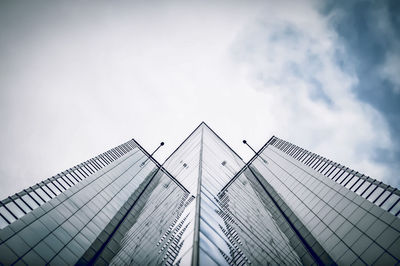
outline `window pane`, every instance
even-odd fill
[[[22,196],[22,197],[27,204],[33,209],[37,208],[39,205],[31,198],[27,195],[26,195]]]
[[[375,183],[374,185],[373,183],[363,194],[362,196],[365,197],[367,197],[376,187]]]
[[[88,169],[88,170],[90,173],[91,174],[95,172],[96,172],[96,166],[95,168],[94,163],[90,162],[84,166]]]
[[[364,192],[371,183],[367,181],[366,181],[360,186],[362,187],[358,188],[355,192],[359,195],[363,193],[361,192]]]
[[[82,180],[86,178],[86,175],[85,175],[80,171],[78,169],[74,171],[74,174],[80,177]]]
[[[372,202],[381,194],[384,189],[380,187],[378,187],[367,199]],[[366,196],[368,196],[367,193]]]
[[[46,201],[50,200],[50,199],[43,190],[39,188],[35,190],[41,197],[43,199]]]
[[[45,202],[37,196],[35,192],[34,194],[33,190],[31,193],[30,191],[30,195],[40,204],[42,204]]]
[[[63,178],[62,179],[61,177],[56,180],[59,182],[67,189],[71,186],[65,182]]]
[[[52,183],[55,187],[59,188],[56,190],[59,191],[61,190],[61,192],[65,191],[65,190],[58,182],[54,181]]]
[[[345,187],[348,188],[349,188],[359,180],[359,178],[355,176],[353,176],[353,178],[347,183]]]
[[[381,207],[386,210],[389,210],[396,201],[398,200],[399,196],[398,196],[394,194],[392,194],[382,205]]]
[[[400,209],[400,201],[396,203],[394,207],[390,210],[390,213],[394,214],[395,216],[396,214]]]
[[[85,169],[79,168],[81,169],[77,169],[72,173],[70,173],[74,175],[76,179],[81,180],[85,179],[87,175],[87,170]]]
[[[47,185],[54,193],[50,194],[53,195],[54,195],[55,192],[56,195],[60,194],[60,192],[57,188],[56,186],[55,188],[55,185],[51,183],[47,184]]]
[[[30,210],[30,208],[20,199],[16,199],[15,201],[24,211],[28,213]]]
[[[385,191],[378,199],[375,203],[375,204],[379,206],[389,195],[390,193],[389,191]]]
[[[324,171],[326,171],[325,174],[327,174],[328,177],[333,177],[339,170],[340,172],[340,168],[339,168],[335,166],[331,167],[333,168],[328,167],[327,169],[329,169]]]
[[[0,213],[11,223],[16,220],[3,206],[1,207],[0,208]]]
[[[341,182],[350,176],[352,175],[350,173],[346,173],[342,175],[336,182],[340,184]]]
[[[7,226],[8,224],[0,215],[0,229],[1,229]]]
[[[343,171],[338,174],[338,175],[333,177],[332,179],[335,181],[339,180],[341,178],[346,177],[344,176],[348,175],[348,173],[344,171]]]
[[[70,184],[73,186],[74,184],[79,183],[69,174],[67,174],[63,176],[64,180],[65,180]]]
[[[46,192],[48,193],[46,194],[45,192],[46,196],[47,194],[51,197],[55,196],[54,195],[44,184],[41,188]]]
[[[9,210],[16,216],[19,218],[23,216],[24,214],[18,207],[15,203],[11,202],[6,205]]]
[[[360,178],[355,183],[351,189],[353,191],[355,191],[358,187],[364,180]]]

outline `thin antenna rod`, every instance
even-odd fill
[[[258,153],[248,144],[246,140],[243,140],[243,143],[249,147],[256,155]]]
[[[164,142],[161,142],[159,146],[152,152],[148,158],[145,158],[147,159],[143,162],[142,162],[141,166],[144,166],[146,162],[147,162],[149,158],[152,158],[155,153],[159,150],[160,147],[164,145]]]
[[[261,155],[262,154],[260,154],[253,149],[247,142],[246,140],[243,140],[243,143],[249,147],[259,158],[261,158],[264,163],[268,164],[268,161],[264,159]]]
[[[152,156],[157,152],[159,148],[162,148],[160,147],[164,145],[164,142],[161,142],[160,144],[153,152],[150,156],[150,157],[154,157]]]

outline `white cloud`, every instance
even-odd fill
[[[41,13],[41,19],[34,18],[27,22],[10,21],[11,29],[21,34],[2,45],[15,48],[19,53],[10,54],[0,64],[1,69],[7,68],[10,75],[0,77],[2,105],[0,118],[5,130],[1,134],[1,187],[10,188],[1,192],[3,197],[41,180],[133,137],[151,151],[163,139],[167,144],[156,157],[162,161],[203,119],[247,160],[252,154],[240,143],[244,136],[256,148],[260,147],[274,134],[378,178],[385,177],[386,167],[374,161],[371,156],[377,148],[389,148],[388,129],[379,113],[356,99],[351,90],[357,78],[342,71],[335,62],[334,50],[340,48],[335,35],[310,2],[279,4],[275,1],[246,3],[225,1],[217,3],[144,3],[115,5],[97,4],[94,10],[89,2],[79,7],[51,4],[48,13]]]
[[[382,115],[370,106],[357,99],[353,92],[354,87],[357,83],[357,77],[350,73],[346,73],[338,64],[338,51],[343,52],[341,45],[334,31],[328,27],[327,18],[322,17],[316,10],[315,6],[302,3],[290,3],[291,9],[284,3],[271,6],[267,15],[258,22],[258,27],[251,26],[244,33],[235,47],[238,61],[246,64],[246,71],[251,76],[258,91],[263,93],[265,98],[268,98],[271,104],[263,108],[274,114],[275,119],[268,125],[276,130],[277,134],[299,145],[307,148],[374,177],[390,182],[397,182],[389,176],[390,172],[386,165],[374,161],[377,149],[385,149],[391,151],[388,127]]]

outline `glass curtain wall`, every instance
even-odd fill
[[[336,263],[343,264],[359,263],[366,264],[394,264],[399,261],[400,255],[396,240],[399,234],[397,217],[372,203],[351,190],[332,180],[276,147],[267,144],[261,151],[259,156],[251,164],[285,202],[311,234]]]
[[[19,263],[36,264],[52,264],[56,265],[75,264],[91,246],[106,228],[114,217],[120,215],[121,208],[138,189],[142,188],[141,184],[151,179],[155,172],[156,166],[140,148],[136,147],[129,153],[93,174],[62,193],[33,210],[0,231],[0,263],[5,264]]]

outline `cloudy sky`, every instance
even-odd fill
[[[241,142],[244,137],[258,150],[273,134],[394,186],[400,187],[400,2],[396,1],[140,1],[1,1],[0,5],[0,199],[7,196],[133,138],[150,152],[163,140],[166,144],[156,157],[161,163],[201,121],[205,121],[247,161],[252,155]]]

